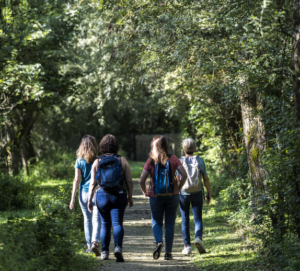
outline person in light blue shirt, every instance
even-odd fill
[[[195,241],[194,243],[198,250],[200,254],[205,253],[206,251],[202,240],[203,230],[202,216],[203,200],[203,196],[202,183],[201,179],[203,178],[205,186],[207,190],[207,204],[209,204],[211,199],[211,189],[209,179],[206,170],[205,164],[202,158],[193,155],[196,149],[196,143],[192,138],[188,138],[183,141],[182,145],[186,156],[180,158],[180,160],[187,171],[188,179],[186,183],[182,188],[179,195],[179,203],[182,219],[182,232],[184,244],[184,248],[181,252],[186,255],[191,253],[190,229],[189,224],[190,205],[192,205],[192,210],[194,218],[195,228]],[[198,180],[197,182],[193,182],[193,177],[198,176],[198,178],[194,178],[194,180]]]
[[[75,165],[75,176],[73,186],[71,201],[69,207],[73,209],[75,202],[76,193],[79,186],[79,202],[83,213],[84,219],[84,228],[87,245],[87,249],[86,252],[94,252],[96,256],[100,256],[99,244],[100,234],[100,215],[94,201],[93,204],[94,206],[91,214],[88,210],[88,202],[89,188],[91,177],[91,172],[92,166],[98,154],[98,149],[97,144],[95,138],[89,135],[83,137],[79,147],[76,153],[77,155],[77,159]]]

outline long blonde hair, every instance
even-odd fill
[[[76,153],[77,157],[77,158],[81,158],[85,159],[87,163],[91,163],[94,161],[98,154],[98,148],[97,143],[94,137],[89,135],[85,135],[82,139],[79,147]]]
[[[156,163],[162,163],[164,166],[169,158],[169,151],[167,141],[165,137],[161,135],[156,135],[158,136],[154,136],[153,140],[151,141],[151,145],[150,158],[152,158],[155,164]]]

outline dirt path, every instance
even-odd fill
[[[151,220],[151,216],[149,206],[149,200],[143,196],[140,190],[139,185],[137,180],[134,180],[134,206],[130,209],[127,208],[125,212],[124,225],[124,229],[125,233],[123,245],[123,254],[125,261],[124,263],[116,263],[115,258],[112,252],[114,251],[113,238],[110,247],[110,259],[106,261],[100,260],[101,265],[100,269],[113,271],[124,270],[164,270],[195,270],[191,262],[192,257],[198,252],[194,247],[192,256],[183,256],[181,252],[183,248],[183,242],[181,232],[180,225],[176,224],[173,251],[173,260],[169,261],[164,261],[164,249],[163,249],[159,260],[153,260],[152,255],[155,245],[155,241],[152,233]]]

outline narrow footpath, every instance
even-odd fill
[[[198,253],[195,247],[191,256],[183,256],[181,252],[183,248],[183,244],[180,225],[176,223],[173,251],[173,260],[169,261],[164,261],[164,247],[162,250],[161,257],[157,260],[153,260],[152,254],[155,247],[155,241],[152,233],[151,220],[151,216],[149,206],[149,199],[143,196],[139,187],[138,181],[134,179],[134,197],[133,195],[134,205],[132,208],[126,208],[124,221],[124,229],[125,233],[123,245],[123,254],[125,261],[124,263],[119,263],[115,262],[115,258],[112,252],[114,251],[113,236],[112,238],[110,248],[110,259],[105,261],[101,260],[99,261],[101,265],[99,269],[104,270],[116,271],[121,270],[132,270],[130,271],[139,270],[170,270],[174,271],[179,270],[196,270],[191,262],[192,256]],[[180,212],[178,208],[178,217]]]

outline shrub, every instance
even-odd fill
[[[0,210],[17,209],[23,209],[30,208],[34,207],[35,201],[35,193],[33,184],[29,182],[24,181],[23,176],[12,176],[7,174],[1,173],[0,176]]]
[[[220,192],[219,198],[220,204],[221,204],[226,208],[233,209],[231,210],[236,210],[241,207],[241,201],[244,200],[249,199],[250,187],[250,180],[247,178],[244,179],[238,178],[234,180],[233,179],[233,183],[225,189]]]
[[[77,240],[81,237],[79,226],[83,226],[82,215],[77,205],[76,207],[77,211],[71,211],[66,207],[70,197],[70,189],[58,188],[53,195],[52,200],[44,207],[40,206],[40,213],[35,217],[20,218],[17,216],[8,218],[7,222],[0,224],[0,269],[3,270],[63,270],[79,270],[88,269],[90,262],[85,256],[74,257],[79,248],[79,244],[81,240]]]

